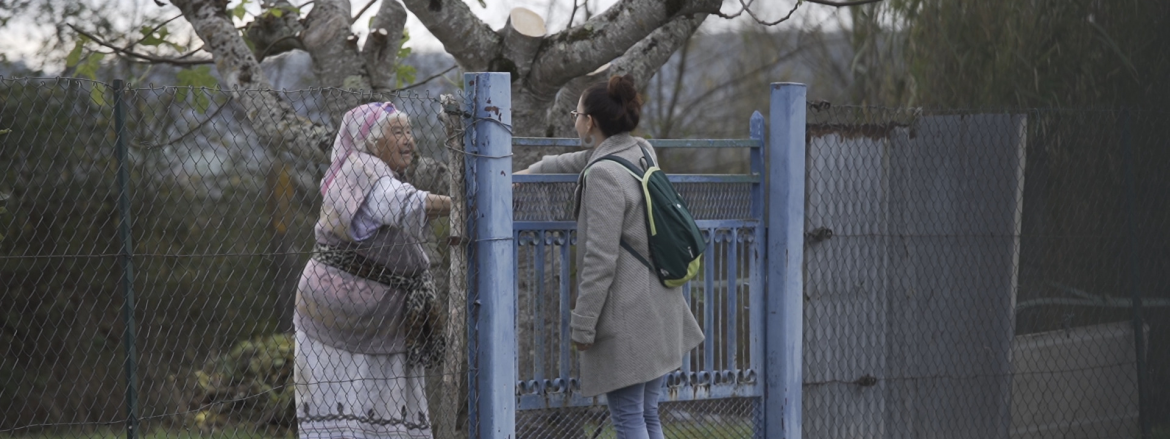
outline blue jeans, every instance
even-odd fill
[[[658,411],[658,403],[664,377],[659,378],[613,391],[606,394],[612,422],[616,431],[617,439],[663,439],[663,433]]]

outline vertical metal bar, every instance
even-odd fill
[[[760,146],[749,149],[749,171],[754,175],[761,177],[759,182],[751,185],[751,217],[757,221],[748,245],[749,269],[750,282],[748,295],[749,331],[749,361],[744,367],[753,369],[757,377],[757,387],[764,382],[763,372],[764,328],[764,256],[761,250],[761,244],[764,240],[765,225],[764,220],[764,188],[766,171],[764,154],[766,150],[765,119],[759,111],[754,111],[751,117],[749,127],[749,137],[759,142]],[[757,407],[754,425],[754,438],[764,438],[764,417],[762,411]],[[762,405],[762,400],[757,399],[757,405]]]
[[[769,438],[797,439],[801,437],[802,387],[803,291],[803,235],[805,186],[806,85],[791,83],[773,83],[771,89],[770,115],[771,123],[769,160],[767,257],[768,275],[765,329],[766,352],[765,395],[765,436]]]
[[[560,306],[559,310],[560,322],[560,338],[559,351],[560,355],[559,376],[567,387],[570,371],[570,347],[571,343],[570,332],[570,252],[571,242],[570,231],[561,231],[563,238],[560,249],[561,268],[560,277]],[[565,391],[568,393],[568,386]]]
[[[511,157],[512,133],[510,75],[506,73],[469,73],[464,75],[464,89],[470,92],[470,114],[473,120],[466,126],[474,132],[476,196],[477,217],[476,240],[477,295],[479,302],[479,368],[478,431],[481,438],[510,438],[515,436],[516,313],[515,262],[513,258],[513,229]]]
[[[539,382],[544,379],[545,334],[544,302],[545,288],[545,254],[547,234],[547,230],[540,230],[537,236],[538,240],[535,246],[534,261],[536,286],[533,296],[533,331],[535,347],[534,351],[533,374],[533,379]]]
[[[724,369],[732,371],[737,368],[736,351],[737,347],[738,301],[738,290],[737,286],[738,280],[737,259],[739,254],[737,245],[738,233],[738,228],[732,228],[728,238],[726,266],[727,280],[726,319],[727,324],[725,345],[726,349],[726,359],[724,363]]]
[[[715,252],[714,248],[717,244],[716,230],[713,228],[708,230],[709,242],[704,253],[704,299],[703,303],[704,315],[703,327],[704,333],[704,350],[701,371],[714,371],[714,351],[715,341],[713,334],[715,324],[714,307],[715,298],[714,289],[714,272]]]
[[[469,437],[474,438],[480,437],[479,425],[480,377],[479,338],[480,289],[478,284],[479,260],[477,245],[468,245],[466,249],[467,259],[467,326],[468,374],[468,419]],[[469,94],[464,102],[465,106],[462,124],[464,128],[464,156],[465,170],[464,179],[467,208],[466,213],[467,223],[465,229],[468,233],[471,242],[478,242],[479,232],[477,226],[480,214],[477,209],[478,198],[477,167],[476,158],[481,151],[477,141],[477,132],[473,115],[476,107],[474,90],[465,88]]]
[[[687,307],[693,314],[693,310],[691,294],[691,287],[694,281],[693,280],[683,284],[682,291]],[[684,372],[691,372],[692,353],[694,349],[688,351],[684,356],[681,369]]]
[[[1132,322],[1134,333],[1138,387],[1138,415],[1142,438],[1147,439],[1151,437],[1148,407],[1148,372],[1146,362],[1146,347],[1144,325],[1142,315],[1142,299],[1139,286],[1140,272],[1137,267],[1138,263],[1136,220],[1136,185],[1134,173],[1134,156],[1130,123],[1130,114],[1128,108],[1121,111],[1121,138],[1125,156],[1126,203],[1127,207],[1128,251],[1132,305]]]
[[[748,355],[751,361],[744,366],[760,372],[763,348],[764,273],[762,269],[763,256],[760,250],[760,244],[763,240],[765,227],[764,219],[765,195],[764,186],[766,182],[764,177],[766,172],[764,157],[765,147],[765,119],[758,110],[751,115],[748,137],[759,142],[759,146],[749,149],[749,170],[751,174],[761,177],[759,182],[751,184],[751,194],[750,215],[756,222],[755,228],[749,236],[750,242],[747,247],[749,262],[749,290],[748,294],[749,332],[749,344]]]
[[[136,326],[134,313],[133,266],[133,251],[131,231],[128,160],[125,139],[124,90],[124,81],[116,78],[113,82],[114,102],[115,138],[117,169],[119,223],[118,227],[121,244],[119,259],[122,271],[120,282],[124,298],[123,315],[125,327],[123,338],[125,353],[126,391],[127,416],[126,423],[126,435],[128,439],[133,439],[137,436],[138,426],[138,412],[136,366]]]

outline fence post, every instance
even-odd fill
[[[1142,439],[1150,439],[1152,434],[1149,421],[1148,400],[1148,372],[1146,361],[1145,325],[1142,316],[1142,299],[1140,291],[1140,273],[1138,267],[1136,220],[1136,186],[1134,172],[1134,156],[1130,123],[1130,113],[1128,109],[1122,109],[1120,116],[1122,146],[1124,150],[1126,195],[1126,211],[1128,238],[1128,259],[1131,296],[1131,308],[1132,324],[1134,333],[1138,395],[1138,419]]]
[[[120,282],[124,298],[123,313],[125,328],[123,337],[125,352],[126,390],[127,417],[126,424],[127,439],[136,439],[138,427],[137,402],[135,329],[133,279],[133,254],[130,230],[131,224],[129,196],[129,181],[127,149],[124,139],[125,127],[124,104],[123,96],[124,90],[124,80],[113,80],[115,136],[117,171],[119,223],[118,227],[120,244],[119,259],[122,270]]]
[[[469,405],[474,416],[472,423],[480,438],[512,438],[515,434],[516,337],[515,332],[516,296],[514,279],[515,267],[512,248],[512,149],[510,75],[506,73],[466,73],[464,79],[470,120],[464,121],[470,139],[465,146],[474,161],[473,172],[466,177],[473,190],[469,190],[469,198],[474,197],[474,208],[469,211],[475,243],[474,264],[475,275],[474,294],[469,296],[472,307],[469,313],[469,333],[474,335],[475,351],[471,369],[475,375]]]
[[[768,158],[769,168],[768,191],[767,282],[765,342],[764,408],[765,438],[797,439],[801,437],[803,340],[803,267],[805,174],[806,85],[793,83],[772,83],[771,90],[769,143]]]

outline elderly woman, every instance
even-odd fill
[[[298,288],[295,313],[296,339],[295,380],[298,424],[300,438],[428,438],[432,436],[424,388],[424,368],[441,359],[442,339],[433,284],[427,269],[429,262],[422,246],[425,222],[450,211],[450,197],[426,193],[401,180],[401,176],[415,158],[415,146],[408,117],[388,102],[360,105],[345,114],[331,153],[332,163],[321,184],[322,206],[315,230],[316,244],[312,257],[305,267]]]

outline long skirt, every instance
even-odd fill
[[[295,390],[299,437],[303,439],[324,439],[431,438],[432,434],[424,386],[424,367],[406,367],[406,353],[385,355],[363,355],[333,348],[298,332],[296,336],[295,371]]]

